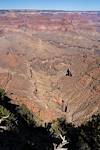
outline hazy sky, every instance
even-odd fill
[[[67,10],[100,10],[100,0],[0,0],[0,9],[21,9],[19,8],[26,9],[52,9]]]

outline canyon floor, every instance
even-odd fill
[[[90,118],[94,114],[100,112],[100,12],[61,12],[29,11],[19,11],[0,11],[0,88],[4,88],[8,96],[12,99],[12,103],[15,103],[19,105],[26,105],[29,110],[33,113],[37,115],[42,121],[48,122],[60,117],[65,117],[67,121],[79,125]]]

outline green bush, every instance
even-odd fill
[[[4,89],[0,89],[0,98],[3,99],[5,97],[6,93]]]
[[[22,105],[22,106],[18,108],[18,112],[23,118],[27,123],[29,125],[35,126],[39,126],[41,123],[41,121],[27,109],[25,105]]]
[[[6,117],[8,118],[4,119],[3,123],[7,128],[9,130],[14,130],[16,127],[16,120],[17,120],[13,113],[12,113],[4,107],[0,105],[0,118],[5,117]],[[7,116],[8,116],[9,117],[7,117]]]

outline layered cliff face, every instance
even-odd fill
[[[34,12],[36,11],[31,12],[21,11],[22,12],[15,11],[17,12],[11,11],[13,12],[2,12],[1,10],[0,17],[0,28],[2,29],[1,31],[2,33],[2,30],[9,30],[11,31],[15,29],[17,30],[18,29],[25,31],[29,30],[34,31],[59,31],[59,30],[64,32],[65,31],[70,31],[79,33],[79,31],[83,31],[85,32],[99,30],[99,23],[100,17],[99,13],[92,13],[86,12],[88,13],[76,12],[72,13],[60,12]],[[13,25],[13,29],[11,29],[12,27]],[[4,29],[5,28],[7,29]]]
[[[85,121],[95,113],[99,112],[100,106],[100,31],[99,27],[100,23],[100,16],[98,12],[96,13],[91,12],[83,13],[68,13],[52,12],[46,13],[40,12],[15,12],[11,12],[4,12],[0,13],[0,88],[4,88],[7,94],[12,98],[12,102],[22,105],[25,104],[29,109],[31,111],[40,117],[43,121],[50,121],[57,118],[62,116],[66,117],[67,121],[72,122],[78,125]]]

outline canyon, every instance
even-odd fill
[[[77,12],[55,11],[47,11],[25,10],[1,10],[0,13],[0,88],[5,89],[7,95],[11,98],[13,103],[20,105],[25,105],[28,109],[42,120],[46,122],[52,121],[56,119],[61,117],[65,117],[68,122],[71,122],[76,125],[83,123],[89,119],[92,115],[100,112],[100,12]]]

